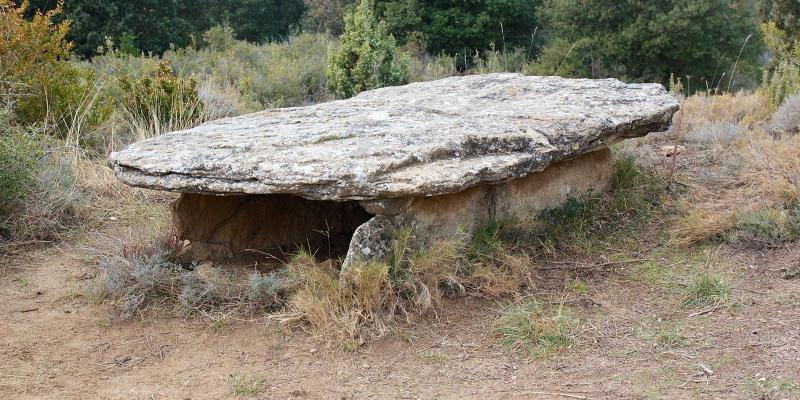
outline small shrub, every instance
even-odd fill
[[[224,103],[234,114],[276,107],[298,106],[330,100],[331,96],[327,89],[326,56],[328,49],[336,46],[336,40],[328,35],[305,33],[289,37],[285,41],[260,44],[238,41],[231,42],[218,27],[210,34],[208,47],[201,49],[185,48],[164,52],[163,59],[169,62],[179,76],[194,76],[198,80],[202,99],[229,98]],[[115,70],[125,71],[126,63],[121,65],[109,57],[104,57],[99,60],[92,59],[92,65],[112,64]],[[151,65],[152,61],[140,58],[132,61]],[[204,101],[207,109],[212,112],[216,110],[212,103]],[[135,77],[136,73],[127,76]]]
[[[284,270],[280,270],[264,274],[257,272],[251,273],[248,278],[248,286],[247,299],[253,304],[264,306],[271,306],[279,304],[288,296],[294,285],[292,277]]]
[[[544,356],[549,355],[571,346],[575,340],[572,332],[577,323],[577,319],[572,316],[570,311],[562,305],[554,307],[547,307],[534,300],[530,300],[523,304],[511,306],[504,310],[496,322],[494,328],[494,333],[502,344],[517,349],[525,350],[533,356]]]
[[[124,318],[129,317],[152,306],[164,304],[167,300],[176,298],[180,294],[179,281],[183,267],[172,261],[173,254],[166,249],[159,247],[124,250],[122,254],[110,256],[99,261],[99,267],[106,272],[105,282],[99,291],[109,296],[114,301],[120,317]]]
[[[775,57],[773,68],[764,71],[763,88],[773,108],[777,108],[782,105],[786,98],[791,95],[800,92],[800,66],[797,61],[800,57],[800,40],[788,34],[774,22],[771,21],[761,25],[761,30],[767,46]]]
[[[250,313],[260,310],[278,308],[284,304],[292,283],[284,272],[263,274],[253,273],[246,282],[241,282],[234,273],[226,271],[209,263],[185,267],[175,262],[175,250],[177,246],[172,240],[160,239],[150,244],[127,246],[117,253],[108,255],[99,260],[98,264],[105,273],[105,278],[100,287],[94,289],[97,297],[104,296],[113,301],[118,317],[124,318],[155,308],[163,308],[181,315],[188,315],[200,311],[214,311],[229,310]]]
[[[56,149],[50,149],[45,136],[10,124],[7,111],[0,111],[0,240],[9,240],[18,242],[51,240],[77,220],[81,209],[83,197],[76,187],[76,176],[75,165]]]
[[[800,236],[800,207],[786,210],[772,208],[743,213],[736,218],[735,229],[730,235],[729,240],[736,242],[743,242],[754,243],[758,245],[777,246],[787,242],[797,240]]]
[[[0,0],[0,29],[3,39],[0,49],[0,59],[3,65],[2,79],[0,79],[0,92],[4,106],[8,104],[9,96],[14,105],[17,119],[23,124],[54,122],[65,113],[64,107],[70,102],[69,94],[77,83],[74,78],[75,72],[65,60],[69,57],[71,45],[65,38],[69,27],[68,23],[53,23],[53,18],[61,11],[60,7],[46,13],[37,13],[30,19],[24,18],[25,7],[19,6],[14,1]],[[50,122],[45,119],[53,117]]]
[[[448,55],[431,56],[426,53],[422,53],[411,57],[409,67],[409,82],[413,82],[430,81],[458,75],[457,62],[456,58]]]
[[[721,278],[709,273],[703,273],[694,278],[689,284],[684,291],[681,305],[685,307],[715,306],[725,302],[727,300],[731,290],[729,285]]]
[[[16,239],[49,241],[58,238],[59,233],[64,231],[73,226],[80,225],[86,216],[83,212],[86,206],[84,194],[77,188],[77,168],[73,161],[66,156],[55,153],[51,153],[40,160],[40,168],[38,174],[34,193],[28,198],[16,223],[15,233]]]
[[[9,111],[0,110],[0,218],[3,222],[0,226],[7,226],[7,219],[23,205],[35,186],[39,165],[39,158],[42,154],[43,150],[38,142],[33,138],[31,134],[10,125]]]
[[[689,132],[686,136],[686,140],[691,143],[709,145],[728,145],[734,141],[744,136],[749,130],[745,127],[729,122],[721,122],[714,124],[704,124],[697,128]]]
[[[197,83],[194,79],[177,77],[168,63],[163,61],[158,64],[158,68],[154,76],[146,76],[134,81],[124,76],[120,78],[120,84],[125,94],[122,100],[122,108],[126,117],[126,122],[130,130],[136,133],[139,140],[171,131],[193,127],[205,121],[206,117],[204,107],[198,96]]]
[[[360,0],[353,11],[346,13],[344,32],[341,37],[341,46],[337,49],[332,48],[329,52],[327,76],[329,89],[341,97],[351,97],[363,91],[382,87],[402,84],[408,81],[409,59],[407,55],[398,52],[394,37],[389,33],[385,22],[377,20],[374,12],[375,6],[374,0]]]
[[[225,23],[211,28],[203,34],[203,40],[208,48],[212,51],[219,52],[224,52],[231,48],[236,42],[235,31],[229,24]]]
[[[671,233],[671,241],[676,244],[684,246],[723,238],[726,233],[735,226],[735,221],[732,215],[728,211],[720,212],[721,211],[708,210],[692,206],[680,217]]]
[[[800,93],[799,93],[786,97],[784,102],[773,115],[770,125],[770,127],[775,136],[786,135],[794,135],[800,133]]]

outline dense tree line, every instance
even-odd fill
[[[737,70],[756,80],[759,55],[764,51],[758,33],[758,16],[774,21],[789,35],[797,34],[797,16],[800,3],[796,0],[483,0],[374,0],[374,16],[383,23],[398,47],[411,43],[433,55],[454,55],[464,67],[468,67],[489,50],[503,51],[522,50],[529,61],[541,61],[536,73],[557,73],[561,75],[595,77],[613,76],[631,80],[668,81],[670,74],[695,77],[699,83],[719,84],[725,73],[731,75],[730,65],[739,60]],[[226,23],[232,27],[237,38],[255,42],[279,39],[290,35],[292,29],[327,31],[337,35],[343,32],[346,12],[354,10],[356,0],[65,0],[60,18],[72,21],[68,39],[75,43],[75,53],[91,58],[110,36],[122,50],[160,53],[170,48],[198,44],[202,33],[214,26]],[[57,0],[32,0],[31,10],[53,8]]]
[[[213,26],[226,23],[233,27],[238,38],[254,42],[279,39],[288,35],[291,26],[298,23],[304,11],[303,0],[65,0],[63,4],[63,12],[56,18],[71,21],[69,40],[75,43],[75,53],[85,57],[95,55],[100,47],[105,45],[106,37],[114,40],[116,45],[158,54],[172,47],[183,47],[197,42],[204,31]],[[56,8],[57,0],[35,0],[30,2],[28,13]]]
[[[641,0],[545,0],[539,14],[545,19],[549,35],[559,40],[548,49],[557,53],[556,59],[568,57],[569,72],[577,76],[603,77],[610,76],[630,80],[667,82],[671,74],[678,77],[692,76],[699,86],[717,86],[724,75],[725,83],[732,73],[731,68],[738,57],[742,63],[738,66],[739,70],[748,69],[751,75],[755,73],[756,61],[762,50],[757,37],[758,29],[755,4],[744,1],[733,3],[728,0],[685,0],[663,1]]]

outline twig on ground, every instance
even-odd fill
[[[562,397],[583,400],[593,400],[593,398],[588,397],[572,393],[558,392],[551,392],[534,390],[523,388],[518,389],[509,389],[488,391],[478,392],[473,394],[505,393],[512,393],[510,392],[519,393],[521,392],[533,395],[540,395],[547,396]]]
[[[714,311],[719,308],[719,305],[713,305],[715,306],[709,308],[692,313],[687,316],[690,317],[694,317],[703,315],[708,314]]]
[[[656,261],[655,259],[647,258],[643,258],[639,259],[634,259],[618,261],[611,261],[600,263],[584,263],[576,261],[552,261],[548,262],[549,264],[560,265],[575,265],[575,268],[590,269],[613,265],[625,264],[649,261]],[[537,270],[548,270],[563,269],[565,268],[556,266],[554,267],[538,267]]]

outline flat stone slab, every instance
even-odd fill
[[[666,129],[678,107],[677,101],[659,84],[626,84],[614,79],[595,80],[528,76],[517,74],[491,74],[450,78],[364,92],[354,98],[304,107],[271,110],[209,122],[201,126],[141,141],[110,155],[110,162],[120,180],[132,186],[191,193],[254,194],[291,194],[314,200],[364,200],[401,197],[412,198],[459,192],[478,184],[507,182],[543,170],[553,163],[605,147],[620,140]]]

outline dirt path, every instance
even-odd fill
[[[800,261],[800,246],[766,252],[721,252],[735,288],[729,304],[696,316],[676,306],[676,290],[643,278],[644,269],[631,265],[588,279],[588,299],[579,305],[583,318],[577,344],[553,359],[534,359],[497,345],[490,328],[500,305],[485,300],[459,299],[448,301],[438,319],[432,317],[401,325],[389,338],[368,344],[352,353],[325,345],[326,341],[263,319],[216,324],[201,316],[185,320],[167,317],[123,322],[110,320],[106,306],[93,304],[79,294],[82,283],[93,276],[93,269],[77,247],[66,245],[3,261],[6,272],[0,279],[0,398],[103,399],[331,398],[509,398],[588,398],[595,399],[704,398],[779,399],[800,397],[800,281],[781,279],[782,269]],[[656,268],[681,269],[674,261],[658,260]],[[714,372],[704,373],[701,364]]]

